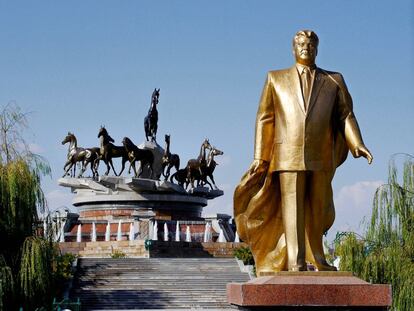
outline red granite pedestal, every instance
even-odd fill
[[[392,300],[391,285],[370,284],[354,276],[348,272],[279,272],[272,275],[257,278],[245,283],[231,283],[227,284],[227,292],[228,302],[241,307],[253,308],[255,310],[261,309],[286,310],[312,310],[316,307],[321,310],[387,310],[391,305]]]

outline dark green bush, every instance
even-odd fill
[[[111,255],[111,258],[125,258],[128,256],[125,253],[120,250],[114,250]]]
[[[54,275],[56,280],[60,281],[64,281],[69,279],[73,277],[73,273],[72,264],[78,256],[74,254],[70,253],[66,253],[66,254],[56,256],[55,259],[54,266],[55,264],[54,271]]]
[[[242,247],[235,249],[233,254],[237,259],[242,260],[245,265],[254,265],[254,260],[253,255],[249,247]]]

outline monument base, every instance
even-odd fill
[[[265,276],[254,279],[245,283],[231,283],[227,284],[227,297],[229,303],[248,309],[255,310],[267,309],[278,310],[309,310],[316,307],[321,308],[321,310],[386,310],[391,306],[392,300],[391,285],[370,284],[354,276],[349,272],[278,272],[271,276]]]

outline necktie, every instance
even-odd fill
[[[311,74],[309,69],[305,67],[302,72],[301,76],[302,84],[302,89],[305,107],[305,111],[307,108],[311,84]]]

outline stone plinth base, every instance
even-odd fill
[[[202,208],[206,206],[208,201],[217,197],[223,195],[223,191],[206,189],[202,187],[195,188],[196,193],[189,193],[182,187],[167,181],[162,181],[150,179],[113,176],[100,176],[98,181],[88,178],[75,178],[65,177],[58,180],[59,185],[70,188],[75,195],[73,201],[73,205],[77,207],[80,215],[80,220],[84,219],[103,220],[111,220],[115,217],[129,220],[138,214],[145,218],[151,218],[155,215],[155,219],[176,220],[196,220],[201,219],[202,212]]]
[[[162,241],[152,241],[152,245],[149,252],[149,257],[162,258],[201,258],[205,257],[228,258],[233,258],[235,249],[248,246],[244,243],[224,242],[223,243],[217,242],[183,242],[185,241],[178,242],[168,241],[170,242]]]
[[[81,257],[105,258],[109,258],[117,251],[124,253],[126,257],[135,258],[142,258],[140,257],[149,258],[149,252],[145,249],[144,240],[134,240],[132,241],[107,241],[93,242],[63,242],[58,244],[62,254],[69,253],[75,254]]]
[[[274,310],[278,310],[278,308],[285,310],[309,310],[310,307],[320,307],[324,310],[386,310],[392,303],[391,285],[385,285],[371,284],[353,276],[348,272],[279,272],[272,276],[266,276],[255,279],[245,283],[231,283],[227,284],[227,292],[228,302],[243,307],[252,308],[256,310],[262,308],[266,309],[270,307]]]

